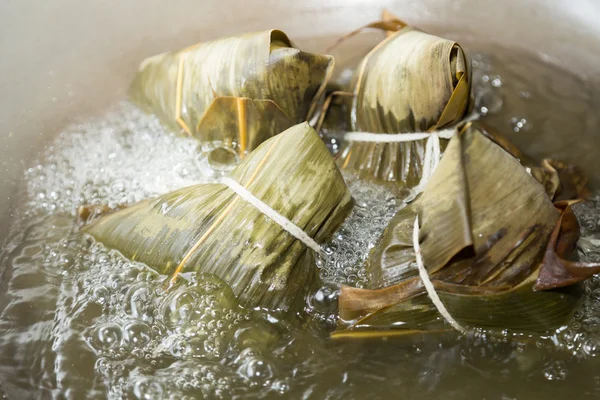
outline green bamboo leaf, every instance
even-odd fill
[[[572,286],[563,290],[534,292],[530,283],[516,288],[496,293],[478,293],[463,294],[438,291],[439,295],[449,313],[462,325],[484,328],[509,329],[525,333],[540,333],[555,329],[566,324],[581,301],[581,286]],[[450,330],[427,295],[422,295],[407,301],[395,304],[379,312],[373,312],[353,324],[350,329],[340,330],[350,336],[352,332],[360,332],[363,337],[393,336],[389,332],[400,331],[397,335],[413,334],[417,332],[442,332]]]
[[[161,274],[172,275],[179,269],[183,272],[191,271],[214,274],[226,282],[243,305],[273,309],[290,310],[301,303],[305,292],[316,279],[312,252],[305,245],[223,184],[204,184],[185,188],[132,206],[97,219],[83,229],[107,246],[118,250],[126,256],[146,264]],[[313,129],[306,123],[301,123],[266,141],[246,157],[230,176],[258,198],[302,229],[319,244],[329,239],[349,214],[353,206],[353,200],[346,185],[327,148]]]
[[[352,87],[353,94],[350,116],[352,131],[393,134],[415,132],[426,132],[451,126],[461,121],[470,110],[472,102],[470,61],[458,43],[428,34],[411,27],[402,25],[401,21],[385,14],[386,26],[397,26],[397,31],[388,31],[388,36],[363,59],[357,70]],[[338,162],[341,167],[356,172],[360,177],[386,182],[392,182],[411,187],[417,184],[421,177],[425,140],[407,143],[374,143],[348,142],[342,150]]]
[[[290,118],[271,100],[258,100],[236,97],[217,97],[211,104],[198,124],[195,135],[202,143],[221,142],[228,149],[238,148],[240,156],[244,156],[247,150],[253,150],[276,133],[282,132],[294,124]]]
[[[443,320],[427,296],[414,264],[415,256],[411,234],[416,215],[422,222],[420,232],[421,252],[430,278],[445,307],[453,318],[464,325],[487,328],[513,329],[526,332],[542,332],[559,327],[568,321],[580,299],[580,292],[575,284],[600,271],[600,266],[567,261],[579,237],[579,227],[568,203],[553,204],[543,186],[530,175],[518,160],[484,135],[477,124],[469,123],[460,128],[451,140],[441,161],[424,192],[410,205],[398,212],[369,256],[367,268],[371,278],[371,289],[343,287],[340,297],[340,314],[344,336],[352,336],[351,330],[363,330],[362,336],[377,335],[390,329],[400,329],[412,332],[444,329]]]
[[[216,130],[223,127],[219,112],[236,115],[235,121],[239,119],[250,121],[244,130],[245,123],[226,125],[229,130],[223,132],[223,140],[235,137],[237,145],[247,144],[240,152],[250,151],[261,142],[257,138],[270,137],[294,124],[310,119],[331,75],[334,62],[332,56],[307,53],[295,48],[284,32],[271,30],[221,39],[196,45],[177,51],[161,54],[147,59],[142,62],[130,89],[131,99],[148,112],[157,114],[164,123],[177,132],[182,129],[190,135],[202,140],[213,137]],[[222,99],[232,98],[244,98],[237,101]],[[243,118],[253,112],[253,119]],[[272,101],[261,104],[257,101]]]
[[[354,88],[354,113],[351,118],[354,130],[378,133],[424,132],[433,129],[440,129],[450,124],[459,122],[466,112],[471,92],[463,89],[470,87],[470,65],[461,47],[455,42],[428,34],[411,27],[405,27],[387,38],[369,53],[358,67]]]

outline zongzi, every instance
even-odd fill
[[[181,130],[203,142],[217,140],[236,150],[241,156],[255,148],[266,139],[296,124],[309,119],[313,113],[332,72],[334,62],[331,56],[307,53],[295,48],[286,34],[276,29],[221,39],[196,45],[177,51],[161,54],[143,61],[130,89],[132,99],[146,111],[157,114],[163,122],[176,131]]]
[[[589,265],[568,260],[579,238],[579,226],[568,201],[553,204],[542,185],[536,181],[516,159],[488,138],[473,123],[466,123],[449,142],[444,156],[424,192],[411,204],[398,212],[369,256],[367,265],[372,287],[368,289],[343,287],[340,296],[340,328],[344,337],[376,335],[396,328],[400,334],[443,329],[444,320],[426,292],[425,281],[420,276],[414,262],[422,257],[427,275],[447,312],[462,325],[536,332],[557,328],[567,322],[579,300],[577,283],[600,271],[600,265]],[[413,238],[416,218],[422,222],[418,236]]]
[[[195,271],[214,274],[228,283],[243,305],[273,309],[290,310],[301,299],[314,278],[315,266],[311,260],[312,252],[307,250],[307,241],[326,242],[352,210],[353,199],[329,151],[314,130],[306,123],[301,123],[266,141],[246,157],[229,177],[229,184],[205,184],[184,188],[132,206],[97,219],[83,229],[107,246],[118,250],[128,257],[146,264],[161,274],[170,275],[172,280],[181,272]],[[245,197],[244,193],[254,197],[308,235],[310,239],[304,241],[296,239],[292,231]],[[241,185],[242,191],[234,190]]]
[[[377,135],[379,140],[366,142],[351,133],[345,135],[346,143],[342,148],[338,160],[341,168],[353,171],[361,177],[386,182],[396,182],[401,186],[415,186],[421,178],[425,151],[425,139],[395,143],[389,137],[416,132],[431,132],[452,126],[463,120],[470,109],[471,99],[471,70],[469,58],[456,42],[428,34],[409,26],[386,14],[386,20],[368,26],[388,31],[389,35],[366,55],[357,69],[351,85],[350,127],[351,131],[385,135]],[[322,119],[326,115],[324,109]]]

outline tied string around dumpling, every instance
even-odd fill
[[[348,132],[344,135],[344,139],[348,141],[361,142],[386,143],[395,143],[412,142],[427,139],[424,158],[422,175],[418,185],[412,188],[413,192],[416,194],[423,192],[428,182],[438,165],[441,157],[440,138],[445,139],[449,139],[455,134],[455,128],[429,132],[394,134],[386,134],[363,132]]]
[[[344,139],[348,141],[380,143],[407,143],[427,139],[425,149],[422,175],[419,183],[411,189],[415,195],[423,192],[440,162],[442,156],[440,144],[440,139],[451,139],[454,135],[457,128],[452,128],[429,132],[417,132],[398,134],[387,134],[363,132],[348,132],[344,135]],[[447,310],[436,291],[425,267],[424,262],[419,243],[419,222],[417,217],[414,223],[413,238],[413,245],[415,252],[417,268],[422,282],[430,299],[442,317],[457,331],[465,334],[468,330],[458,323]],[[465,119],[465,122],[478,119],[478,115],[474,113]]]
[[[419,276],[423,284],[430,299],[442,317],[456,330],[461,333],[465,333],[468,331],[456,321],[452,316],[444,305],[436,291],[434,286],[424,265],[424,261],[421,252],[419,241],[419,219],[417,215],[414,223],[413,236],[413,246],[414,248]]]
[[[263,214],[281,226],[285,230],[297,239],[303,242],[308,247],[319,254],[323,254],[323,248],[303,230],[287,218],[256,197],[247,189],[231,178],[224,177],[220,179],[220,183],[225,185],[241,198],[253,206]]]
[[[454,136],[456,129],[452,128],[431,132],[396,134],[385,134],[362,132],[349,132],[344,135],[344,139],[348,141],[370,142],[377,143],[401,143],[410,142],[427,139],[424,158],[422,176],[418,185],[412,188],[413,192],[416,194],[423,192],[431,177],[439,164],[441,158],[440,139],[450,139]],[[425,288],[430,299],[442,317],[456,330],[461,333],[468,331],[456,321],[447,310],[437,293],[424,265],[424,261],[421,252],[419,241],[419,222],[417,217],[414,224],[413,237],[413,245],[415,252],[417,266],[420,278]]]
[[[300,227],[255,196],[246,188],[234,180],[228,177],[222,177],[219,182],[227,187],[243,200],[250,204],[267,217],[279,225],[286,231],[318,254],[323,257],[325,253],[320,245],[313,239]],[[188,256],[194,252],[197,246],[194,246],[189,252],[172,276],[169,282],[170,286],[174,284],[182,269]]]

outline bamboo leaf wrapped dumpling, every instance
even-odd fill
[[[388,16],[388,20],[371,26],[388,30],[389,36],[381,42],[367,54],[358,67],[352,83],[352,102],[350,108],[350,127],[352,131],[387,134],[399,134],[417,132],[429,132],[449,127],[461,121],[471,109],[471,71],[470,60],[458,43],[423,32]],[[377,143],[356,141],[349,136],[337,162],[344,169],[353,171],[361,177],[386,182],[396,182],[400,185],[414,186],[420,181],[425,150],[425,139],[402,143]]]
[[[315,266],[306,245],[227,186],[220,183],[191,186],[140,203],[97,219],[85,227],[85,231],[107,246],[118,250],[128,257],[146,264],[161,274],[173,275],[179,272],[197,271],[216,275],[228,284],[243,305],[286,310],[292,309],[313,281]],[[332,157],[321,139],[307,123],[301,123],[266,141],[246,157],[232,173],[230,177],[264,203],[292,222],[318,243],[326,242],[347,217],[353,206],[353,199]]]
[[[309,118],[313,113],[332,72],[334,62],[331,56],[308,53],[295,48],[289,38],[280,30],[270,30],[231,37],[198,44],[181,50],[158,55],[143,61],[130,89],[131,99],[148,112],[157,114],[163,122],[175,131],[181,130],[203,142],[213,140],[217,137],[229,146],[235,144],[238,152],[242,155],[252,150],[265,139]]]
[[[337,336],[356,336],[390,334],[390,329],[399,334],[441,329],[446,326],[428,295],[415,265],[416,256],[412,234],[416,216],[421,222],[419,244],[425,267],[435,289],[448,312],[458,322],[470,326],[538,332],[557,328],[567,322],[580,298],[576,287],[557,289],[575,284],[600,271],[600,265],[586,265],[567,260],[579,237],[579,228],[576,218],[566,202],[553,205],[544,188],[509,154],[482,134],[473,124],[467,124],[451,139],[445,154],[423,194],[413,203],[398,212],[369,256],[367,266],[371,281],[371,289],[343,287],[340,296],[340,317],[347,322]]]

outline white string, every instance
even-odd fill
[[[370,133],[368,132],[348,132],[344,135],[344,139],[349,141],[372,142],[390,143],[407,142],[415,141],[430,138],[433,134],[437,134],[440,138],[449,139],[454,135],[455,129],[446,129],[441,131],[429,132],[403,133],[395,134]]]
[[[418,133],[385,134],[362,132],[349,132],[344,135],[344,139],[348,141],[368,142],[377,143],[395,143],[410,142],[427,139],[424,159],[422,176],[419,184],[411,189],[417,194],[423,192],[429,180],[433,174],[439,163],[441,154],[439,138],[450,139],[454,134],[456,129],[446,129],[441,131]]]
[[[413,244],[420,278],[423,283],[429,297],[439,312],[452,327],[461,333],[465,333],[466,329],[459,324],[450,314],[443,304],[436,291],[425,267],[419,243],[419,220],[417,215],[414,225],[413,236]]]
[[[296,238],[304,243],[308,247],[320,254],[322,254],[323,250],[319,244],[315,241],[303,230],[291,221],[273,209],[255,196],[244,187],[231,178],[223,177],[220,181],[244,200],[253,206],[269,218],[281,226],[286,231]]]

